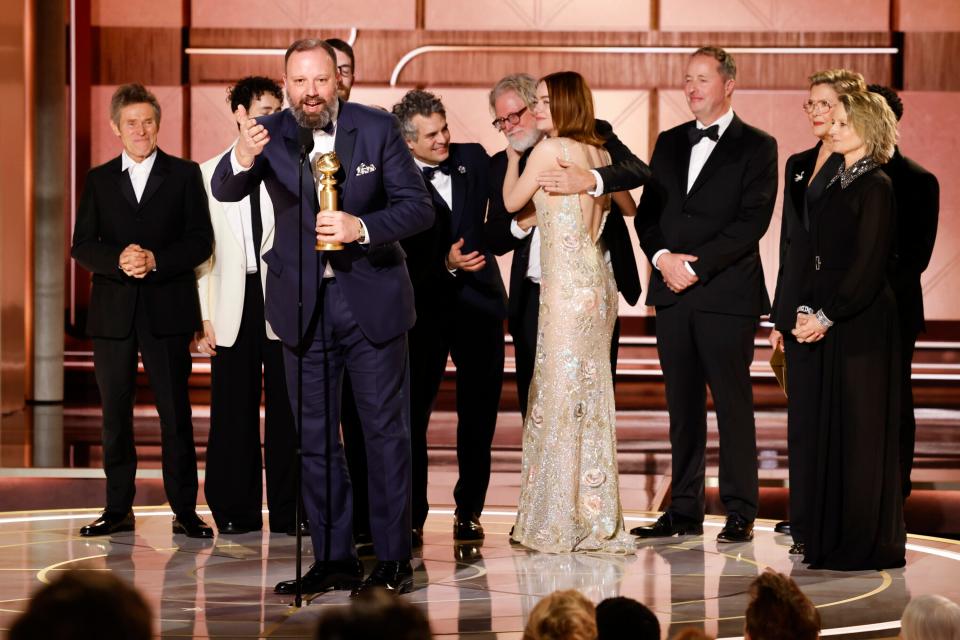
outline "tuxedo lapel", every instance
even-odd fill
[[[116,167],[115,171],[111,171],[115,177],[120,191],[127,202],[134,211],[139,207],[133,187],[129,172],[121,169],[122,165],[118,157],[116,163]]]
[[[685,197],[688,191],[687,186],[690,159],[692,148],[689,142],[687,130],[695,126],[694,122],[690,122],[677,133],[679,139],[676,146],[676,173],[677,179],[680,183],[680,191]]]
[[[805,204],[805,195],[809,181],[811,180],[816,158],[819,150],[819,144],[813,149],[808,151],[798,158],[792,167],[791,174],[785,178],[790,181],[790,195],[795,221],[802,226],[802,214]]]
[[[734,118],[710,154],[707,160],[687,194],[689,199],[734,153],[742,133],[742,121],[734,114]],[[689,167],[689,153],[687,153],[687,162]]]
[[[300,159],[300,151],[298,135],[299,130],[293,115],[287,110],[280,126],[286,153],[286,158],[290,163],[290,172],[279,170],[273,171],[279,176],[293,176],[287,188],[294,197],[298,195],[296,179],[299,174],[298,163]],[[315,185],[312,163],[307,159],[303,159],[302,188],[305,201],[311,202],[311,208],[315,211],[319,209],[319,204],[316,183]],[[280,182],[286,182],[282,177]]]
[[[352,175],[351,171],[357,135],[357,129],[353,116],[352,106],[348,103],[341,101],[339,105],[339,113],[336,128],[335,151],[340,163],[340,170],[336,173],[337,183],[343,200],[347,185]]]
[[[158,190],[161,185],[169,173],[169,156],[157,148],[157,155],[140,199],[138,208],[144,207]],[[128,177],[127,182],[130,182]]]
[[[463,219],[463,214],[467,198],[468,184],[468,175],[465,173],[460,173],[458,169],[461,165],[458,159],[451,155],[450,164],[451,168],[452,196],[452,204],[451,231],[454,237],[460,237],[460,229]]]

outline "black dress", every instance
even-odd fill
[[[899,468],[899,342],[896,304],[887,276],[896,225],[891,180],[867,157],[836,176],[820,200],[808,210],[812,258],[801,286],[800,301],[834,323],[810,355],[819,368],[816,413],[812,412],[809,487],[806,512],[810,522],[805,537],[805,560],[813,568],[845,570],[882,569],[905,565],[905,536]]]
[[[788,404],[789,512],[792,540],[803,545],[809,525],[807,506],[812,479],[810,475],[819,393],[820,372],[819,343],[799,344],[790,332],[794,328],[801,294],[805,287],[800,283],[810,277],[810,269],[813,259],[809,214],[826,192],[827,186],[843,164],[843,156],[839,154],[830,155],[811,180],[821,146],[819,142],[815,147],[791,156],[786,163],[785,182],[780,242],[780,266],[770,320],[783,335],[789,385]]]

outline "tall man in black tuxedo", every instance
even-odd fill
[[[904,498],[909,496],[912,489],[911,476],[915,444],[916,426],[912,388],[912,361],[918,335],[926,329],[921,282],[921,275],[928,266],[935,243],[938,225],[940,190],[937,178],[913,160],[902,155],[896,146],[893,157],[882,168],[892,181],[897,205],[896,257],[889,277],[897,302],[900,323],[901,387],[900,452],[901,485]],[[867,89],[884,96],[899,122],[903,113],[903,104],[897,93],[888,87],[870,84]]]
[[[413,452],[413,528],[421,531],[429,510],[427,498],[427,429],[449,355],[456,366],[457,452],[459,475],[454,491],[455,509],[453,535],[457,541],[477,541],[485,537],[480,520],[490,476],[492,442],[497,419],[504,366],[503,321],[506,317],[506,293],[495,257],[483,247],[482,229],[487,207],[489,158],[480,144],[451,144],[443,103],[434,94],[413,89],[394,108],[405,139],[423,176],[434,203],[437,218],[432,228],[402,241],[414,288],[418,320],[409,333],[411,360],[411,421]]]
[[[95,374],[103,405],[103,453],[106,478],[106,509],[96,521],[80,529],[81,536],[103,535],[134,529],[133,505],[137,462],[133,433],[133,416],[138,350],[154,392],[161,423],[164,488],[174,514],[173,532],[201,538],[213,537],[212,529],[196,515],[197,471],[188,387],[191,362],[189,348],[194,332],[200,328],[200,311],[193,269],[209,258],[212,248],[212,229],[199,165],[170,156],[157,148],[161,111],[157,99],[139,83],[120,86],[111,99],[111,127],[124,146],[121,155],[89,172],[78,209],[71,255],[92,274],[92,290],[86,328],[93,341]]]
[[[641,247],[654,266],[646,303],[656,306],[657,344],[666,387],[672,454],[671,505],[654,526],[633,528],[631,534],[648,537],[703,533],[706,434],[706,384],[711,387],[720,433],[720,496],[727,511],[727,522],[717,539],[722,542],[751,541],[758,504],[758,486],[755,426],[749,368],[753,358],[755,332],[759,317],[771,310],[757,244],[769,225],[777,193],[777,147],[774,138],[737,118],[731,106],[737,68],[732,57],[720,48],[704,47],[690,57],[685,78],[685,97],[696,119],[659,134],[651,162],[653,179],[643,192],[635,224]]]
[[[526,415],[529,388],[533,374],[539,309],[540,241],[536,226],[536,213],[532,201],[518,213],[512,214],[504,208],[502,190],[507,163],[505,150],[492,156],[490,167],[490,203],[484,234],[487,246],[498,256],[513,251],[510,279],[508,327],[514,342],[518,398],[522,416]],[[644,184],[650,175],[650,170],[615,136],[609,123],[597,119],[597,132],[606,141],[605,146],[611,156],[612,165],[587,171],[558,158],[558,169],[539,176],[540,184],[547,193],[568,194],[587,192],[596,195],[632,189]],[[490,92],[490,108],[495,117],[492,125],[503,133],[509,145],[524,153],[519,167],[522,173],[529,152],[543,135],[536,127],[533,111],[537,81],[528,74],[516,74],[502,78]],[[629,305],[636,305],[641,291],[637,266],[628,231],[619,208],[613,202],[601,238],[608,258],[612,265],[618,289]],[[615,375],[620,326],[618,318],[611,343],[611,369]]]
[[[213,194],[219,201],[238,201],[265,183],[276,213],[275,245],[262,256],[268,267],[265,304],[267,320],[282,341],[292,407],[297,407],[298,354],[303,357],[302,434],[304,500],[317,561],[303,579],[305,593],[353,587],[355,594],[377,586],[403,593],[413,588],[411,565],[409,381],[406,333],[415,322],[413,291],[399,240],[432,226],[434,214],[429,195],[391,114],[337,99],[338,75],[335,52],[320,39],[295,41],[287,51],[283,81],[290,109],[255,120],[241,116],[241,135],[233,151],[220,161],[211,184]],[[353,545],[351,483],[338,434],[341,374],[346,367],[349,371],[364,433],[369,470],[370,520],[378,563],[362,585],[357,585],[364,572]],[[297,185],[303,132],[313,139],[313,155],[335,150],[339,160],[340,211],[320,211],[317,187],[311,169],[304,168],[303,184]],[[297,300],[302,277],[304,333],[299,333]],[[317,241],[343,243],[342,251],[314,251]],[[275,586],[276,593],[294,593],[295,581],[284,581]],[[301,187],[305,198],[302,207],[297,198]],[[299,249],[303,254],[303,270],[299,269]]]

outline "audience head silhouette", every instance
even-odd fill
[[[660,640],[660,627],[658,619],[652,611],[640,602],[628,597],[613,597],[600,602],[596,607],[596,621],[598,632],[597,640],[614,640],[627,637],[637,640]]]
[[[321,617],[314,636],[318,640],[379,640],[383,638],[394,640],[429,640],[433,637],[426,614],[412,603],[390,594],[383,590],[378,589],[364,592],[348,606],[332,609]]]
[[[597,638],[596,610],[592,602],[575,589],[555,592],[543,598],[532,610],[521,640],[593,640]]]
[[[900,637],[904,640],[960,640],[960,605],[940,595],[923,595],[913,599],[904,610],[901,621],[901,633]]]
[[[746,611],[745,638],[749,640],[813,640],[818,638],[821,624],[819,614],[813,604],[800,590],[794,581],[785,575],[768,570],[756,578],[750,585],[750,602]]]

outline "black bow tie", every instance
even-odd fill
[[[438,171],[446,175],[450,175],[450,168],[449,163],[444,162],[435,167],[426,166],[421,168],[421,171],[425,181],[431,182],[435,175]]]
[[[331,119],[325,126],[321,127],[315,129],[315,131],[322,131],[329,135],[334,135],[335,122]]]
[[[695,126],[689,129],[688,130],[688,135],[691,145],[695,145],[700,142],[703,138],[708,138],[716,142],[719,138],[719,125],[715,124],[709,127],[701,129]]]

